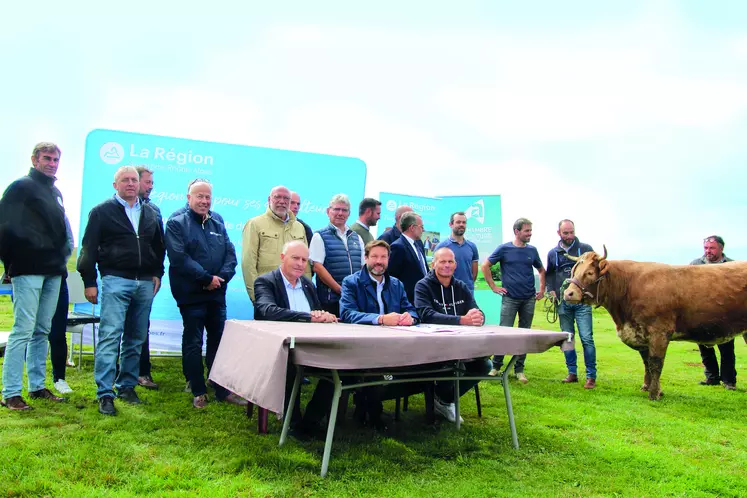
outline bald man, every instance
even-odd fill
[[[258,276],[272,271],[278,267],[281,261],[280,255],[285,244],[291,241],[307,242],[304,227],[296,219],[295,215],[290,211],[291,193],[289,189],[281,185],[273,188],[268,198],[268,207],[265,213],[249,220],[244,227],[242,238],[243,245],[242,252],[242,271],[246,288],[251,300],[255,303],[254,283]],[[308,278],[312,277],[308,267],[304,273]]]
[[[395,226],[390,229],[386,231],[378,237],[378,240],[384,240],[391,246],[394,242],[400,238],[401,233],[401,223],[400,225],[401,218],[404,213],[414,211],[410,206],[402,205],[404,206],[399,206],[395,212]]]

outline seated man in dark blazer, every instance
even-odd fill
[[[391,246],[391,254],[389,260],[389,274],[403,283],[409,303],[414,303],[414,290],[417,283],[428,274],[428,271],[423,243],[420,239],[423,232],[423,225],[422,218],[414,212],[403,213],[400,223],[402,228],[402,234]]]
[[[285,244],[282,250],[280,267],[257,278],[254,283],[255,301],[255,320],[325,323],[336,323],[337,317],[321,309],[316,290],[311,280],[304,276],[304,272],[308,265],[309,250],[302,241],[292,241]],[[305,426],[312,426],[311,422],[302,420],[300,409],[300,393],[296,400],[291,419],[292,426],[296,432],[305,430]],[[285,407],[288,405],[296,372],[293,363],[289,360],[286,381]]]

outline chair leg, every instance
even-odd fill
[[[480,396],[479,385],[477,384],[476,383],[474,387],[476,402],[478,417],[482,417],[481,399]]]
[[[344,390],[341,394],[341,398],[338,407],[338,419],[343,420],[345,419],[348,407],[350,394],[350,390]]]
[[[409,405],[409,397],[407,396],[405,396],[403,402],[403,411],[408,411]]]
[[[434,390],[435,384],[433,383],[428,383],[424,393],[425,397],[426,411],[426,417],[427,423],[431,424],[435,424],[434,398],[435,394]]]
[[[399,421],[400,419],[400,412],[401,398],[397,397],[395,400],[395,412],[394,417],[395,421]]]
[[[81,327],[80,334],[79,344],[78,361],[78,366],[77,366],[79,371],[82,370],[83,345],[83,330]],[[95,327],[94,323],[91,328]],[[72,345],[72,341],[71,339],[71,343]]]

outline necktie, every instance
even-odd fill
[[[420,262],[422,271],[424,276],[428,274],[427,269],[426,263],[424,259],[423,254],[418,245],[419,244],[415,244],[415,251]]]

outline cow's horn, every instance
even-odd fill
[[[606,260],[607,256],[607,250],[606,245],[603,245],[604,251],[604,253],[600,260],[599,260],[600,262]]]
[[[563,255],[568,259],[573,261],[576,262],[579,260],[579,257],[569,255],[568,253],[564,253]]]

